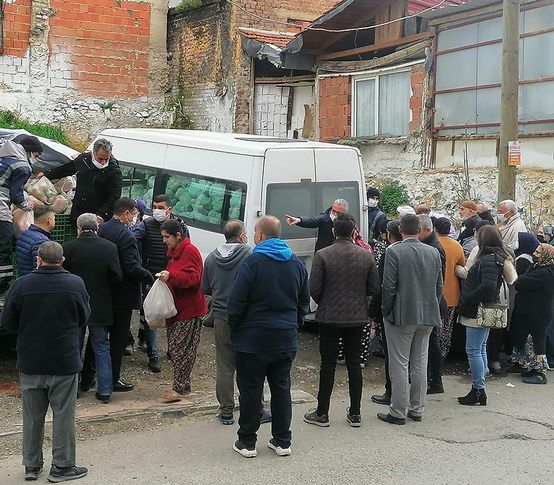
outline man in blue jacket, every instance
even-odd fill
[[[79,346],[81,330],[90,317],[89,297],[82,279],[65,271],[61,265],[64,259],[62,245],[49,240],[40,246],[37,257],[38,269],[15,281],[8,291],[4,308],[1,314],[1,323],[7,329],[17,333],[17,361],[22,395],[23,431],[23,464],[25,468],[25,480],[37,480],[43,468],[43,446],[45,416],[50,405],[54,416],[52,463],[48,481],[59,482],[81,478],[87,474],[87,468],[75,466],[75,407],[79,372],[82,366]]]
[[[260,424],[260,404],[262,400],[264,382],[267,376],[271,394],[272,438],[267,445],[279,456],[290,456],[292,407],[290,370],[297,351],[297,324],[307,313],[310,299],[307,272],[304,265],[281,238],[281,226],[279,220],[272,216],[263,216],[256,224],[254,232],[255,247],[252,254],[241,265],[229,297],[228,310],[228,321],[231,328],[231,337],[236,356],[237,383],[239,390],[240,412],[238,438],[232,448],[244,457],[255,457],[257,434]]]
[[[50,206],[39,206],[34,209],[34,222],[27,230],[22,232],[16,243],[16,258],[19,276],[23,276],[36,269],[36,258],[38,250],[41,244],[50,240],[51,232],[55,226],[55,212]]]
[[[333,202],[331,207],[318,216],[312,217],[297,217],[286,214],[287,223],[290,225],[296,225],[303,228],[318,228],[318,235],[315,247],[315,252],[331,245],[334,243],[335,239],[333,232],[333,222],[339,214],[347,214],[349,206],[347,201],[343,199],[338,199]]]

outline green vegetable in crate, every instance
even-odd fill
[[[154,186],[156,176],[154,175],[152,175],[152,176],[148,178],[148,186],[149,188],[153,188]]]
[[[197,182],[192,182],[189,187],[189,188],[188,192],[191,197],[197,197],[203,193],[203,187]]]
[[[142,196],[147,190],[147,189],[146,185],[138,184],[136,184],[131,187],[131,198],[136,200],[137,199],[142,198]]]
[[[182,183],[182,181],[175,177],[171,177],[168,181],[166,185],[166,193],[176,193],[177,190],[181,187]]]

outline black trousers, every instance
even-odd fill
[[[321,360],[317,414],[321,416],[329,413],[331,395],[334,386],[339,344],[339,337],[343,339],[349,386],[350,404],[350,414],[359,416],[360,412],[362,389],[362,374],[360,363],[361,343],[363,326],[351,327],[346,328],[336,327],[320,323],[320,340],[319,344]]]
[[[547,332],[550,322],[550,317],[546,316],[545,318],[539,319],[527,319],[523,322],[521,318],[516,321],[512,320],[512,326],[510,330],[511,335],[514,348],[520,352],[524,347],[529,334],[532,336],[534,353],[537,355],[547,355]]]
[[[384,353],[385,353],[385,392],[390,395],[392,391],[392,386],[390,378],[389,367],[388,346],[386,336],[384,323],[380,322],[379,324],[381,328],[381,341]]]
[[[290,371],[296,352],[292,352],[265,354],[255,354],[236,352],[236,374],[239,397],[240,411],[238,437],[248,447],[254,446],[257,440],[257,434],[260,424],[260,404],[263,398],[263,388],[266,377],[271,391],[272,435],[279,446],[286,448],[291,444],[291,433],[290,428],[292,417],[291,381]]]
[[[114,385],[120,378],[120,375],[122,360],[125,348],[127,346],[132,314],[132,308],[123,308],[115,307],[113,311],[113,324],[109,331],[110,339],[110,350],[112,365],[112,372]]]
[[[0,221],[0,293],[6,291],[12,278],[13,278],[14,270],[12,262],[12,257],[14,237],[13,228],[13,223],[6,221]]]
[[[442,385],[442,367],[443,363],[442,352],[440,344],[439,331],[439,327],[433,327],[433,329],[429,341],[428,366],[428,382],[429,386],[438,386]]]

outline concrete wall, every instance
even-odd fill
[[[97,0],[90,2],[71,0],[13,0],[5,5],[4,48],[0,61],[0,107],[18,112],[23,117],[33,121],[59,124],[77,144],[84,144],[102,128],[118,126],[155,126],[168,124],[171,115],[164,110],[164,95],[167,84],[167,64],[165,50],[167,1],[163,0]]]

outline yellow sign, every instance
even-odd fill
[[[521,166],[521,141],[508,141],[508,166]]]

